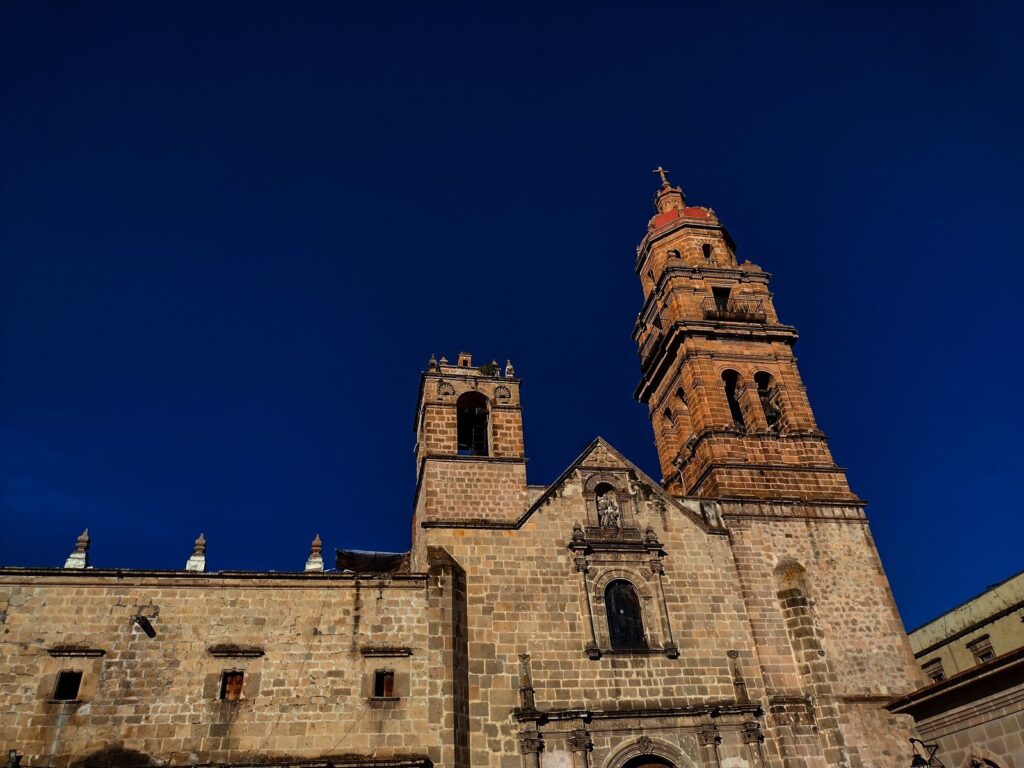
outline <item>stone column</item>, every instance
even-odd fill
[[[588,731],[584,729],[574,729],[570,734],[567,741],[570,750],[572,754],[573,768],[589,768],[589,752],[591,751],[593,744],[591,737]]]
[[[589,658],[593,660],[599,659],[601,655],[599,646],[596,640],[596,632],[591,597],[589,591],[589,585],[587,575],[589,571],[589,565],[585,554],[588,547],[582,527],[578,525],[574,526],[572,541],[570,546],[574,553],[574,563],[576,571],[581,574],[581,583],[582,597],[586,607],[589,633],[589,640],[586,646],[586,651]]]
[[[743,737],[748,749],[749,757],[749,763],[752,768],[765,768],[765,764],[762,745],[764,737],[758,722],[751,721],[744,724]]]
[[[663,648],[668,658],[678,658],[679,654],[678,647],[675,643],[671,627],[670,618],[663,582],[664,570],[660,555],[660,545],[652,528],[648,528],[645,534],[645,543],[652,557],[647,564],[653,573],[657,575],[656,583],[657,599],[664,635]]]
[[[700,744],[703,757],[703,761],[706,768],[721,768],[718,746],[721,741],[721,737],[715,725],[706,725],[701,727],[698,733],[698,740]]]
[[[543,749],[543,738],[538,730],[520,732],[518,742],[520,752],[522,756],[522,764],[523,768],[540,768],[540,753]]]

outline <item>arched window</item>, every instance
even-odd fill
[[[702,245],[702,250],[703,256],[705,260],[710,261],[712,254],[713,250],[713,246],[707,242]]]
[[[488,402],[486,397],[478,392],[468,392],[460,396],[456,403],[457,419],[457,447],[458,455],[467,456],[488,456]]]
[[[681,386],[676,389],[676,396],[678,400],[683,406],[687,406],[687,398],[684,390]]]
[[[778,431],[781,420],[781,413],[771,401],[775,391],[773,376],[765,372],[759,372],[754,375],[754,379],[762,409],[769,428],[774,431]]]
[[[725,392],[732,418],[736,426],[743,429],[745,425],[742,410],[736,394],[739,378],[739,374],[733,370],[727,370],[722,373],[722,378],[725,385]]]
[[[646,649],[647,644],[644,632],[639,598],[635,589],[631,583],[621,578],[609,583],[605,590],[605,601],[611,645],[613,650]]]

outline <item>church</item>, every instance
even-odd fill
[[[651,478],[605,440],[596,437],[550,486],[529,484],[519,378],[511,365],[475,364],[470,354],[430,360],[420,379],[414,423],[416,474],[411,551],[399,554],[338,551],[334,569],[326,569],[317,539],[304,572],[207,571],[202,539],[182,571],[89,568],[86,533],[61,568],[0,568],[0,743],[23,768],[141,768],[145,766],[308,766],[314,768],[883,768],[910,765],[913,720],[884,706],[923,683],[869,529],[864,503],[851,489],[817,425],[793,355],[798,332],[776,316],[768,274],[750,261],[738,262],[733,241],[711,208],[692,206],[659,168],[661,183],[634,265],[645,296],[634,330],[642,374],[634,396],[648,407],[662,478]]]

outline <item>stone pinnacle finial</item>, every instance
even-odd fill
[[[186,564],[185,570],[193,572],[205,572],[206,568],[206,540],[204,534],[200,533],[194,543],[193,551]]]
[[[83,569],[89,567],[88,550],[89,550],[91,541],[88,529],[87,528],[77,537],[74,549],[67,558],[64,567],[70,569]]]
[[[324,564],[322,556],[322,540],[317,533],[311,544],[310,554],[306,562],[304,571],[309,572],[324,572]]]
[[[654,173],[659,174],[662,183],[662,187],[666,188],[670,186],[667,176],[668,171],[659,165],[659,166],[651,172]]]
[[[513,377],[515,373],[513,366],[510,360],[507,360],[504,371],[504,376],[507,378]]]
[[[438,362],[435,356],[432,354],[428,362],[427,370],[429,371],[438,370]]]

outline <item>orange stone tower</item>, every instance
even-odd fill
[[[656,211],[637,250],[636,268],[646,298],[634,330],[643,376],[635,396],[649,407],[665,487],[673,494],[739,500],[856,501],[842,469],[835,465],[824,436],[818,428],[797,369],[793,348],[798,336],[794,328],[779,322],[769,289],[770,275],[748,261],[738,264],[733,241],[711,208],[688,206],[681,189],[670,185],[663,169],[657,170],[663,180],[654,200]]]

